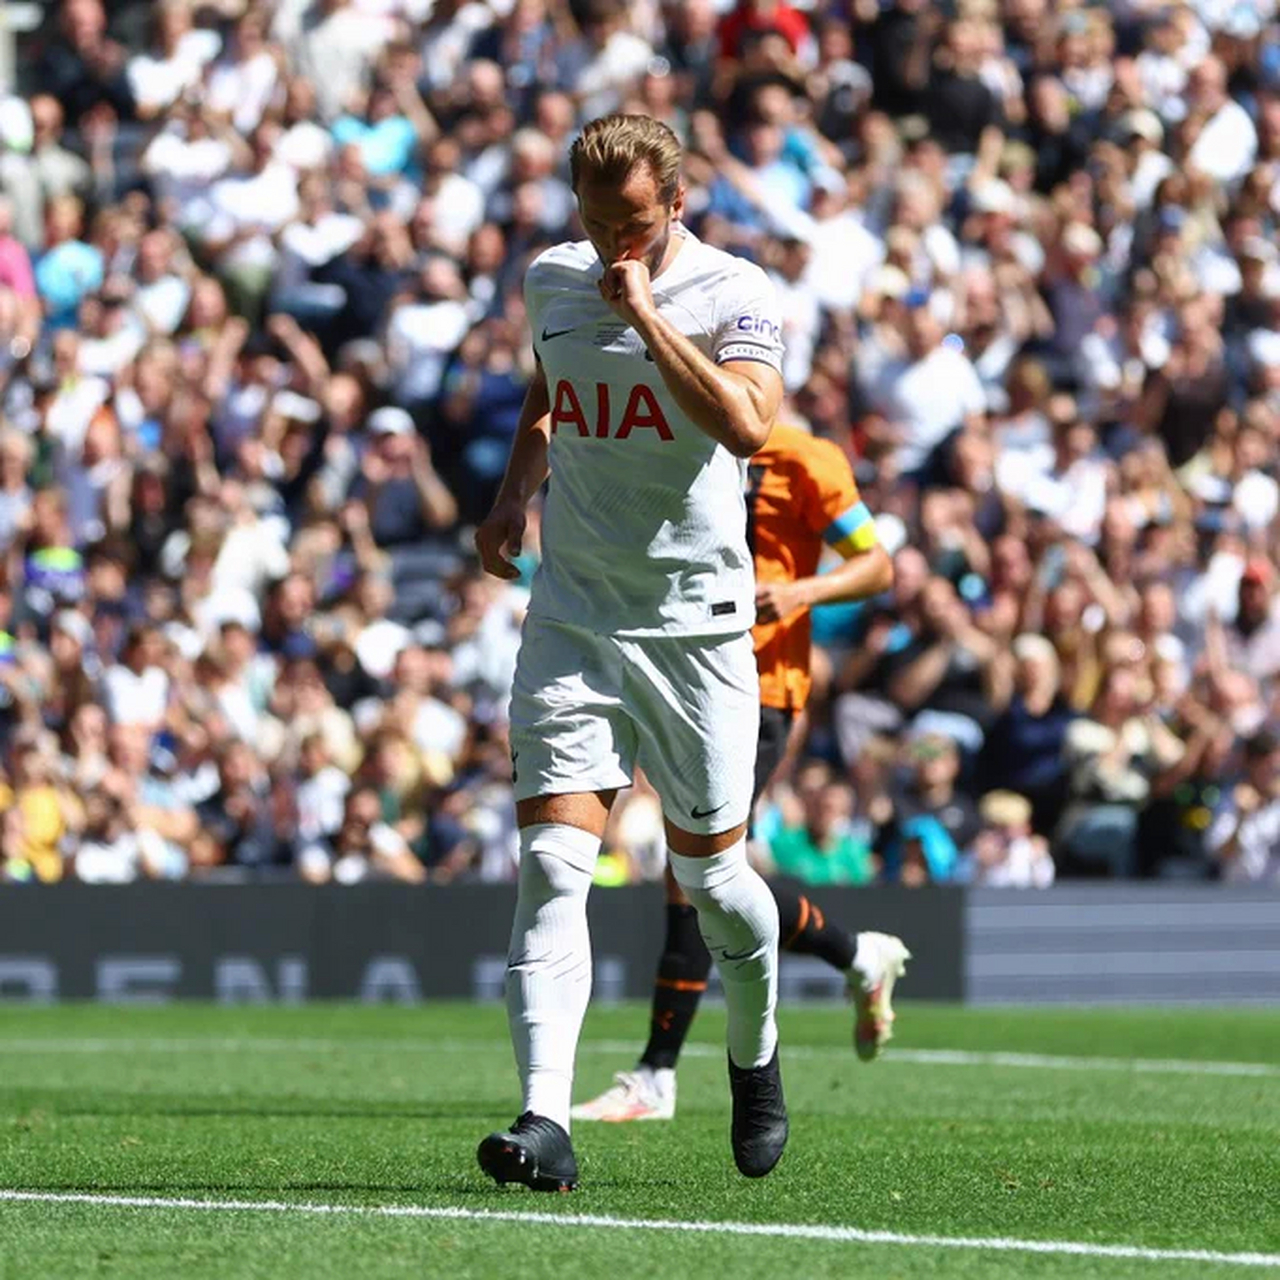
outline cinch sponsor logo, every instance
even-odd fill
[[[745,315],[738,318],[735,329],[742,332],[760,334],[766,334],[778,341],[781,336],[781,327],[765,317],[754,315]]]
[[[595,413],[594,428],[590,426],[580,398],[572,383],[561,378],[556,385],[551,416],[551,430],[554,435],[562,426],[575,428],[579,437],[622,440],[628,439],[633,431],[643,429],[655,430],[662,441],[673,441],[674,435],[653,390],[642,384],[631,388],[621,415],[615,426],[611,417],[611,400],[609,384],[595,383]]]

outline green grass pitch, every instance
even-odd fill
[[[831,1277],[1114,1278],[1189,1280],[1280,1272],[1280,1013],[1262,1010],[984,1010],[901,1004],[894,1055],[867,1067],[852,1056],[848,1013],[834,1008],[783,1009],[783,1068],[792,1118],[791,1146],[776,1173],[758,1184],[740,1179],[730,1162],[722,1012],[704,1010],[681,1073],[676,1122],[575,1128],[583,1185],[574,1196],[544,1196],[490,1185],[473,1163],[478,1138],[513,1119],[518,1104],[504,1015],[500,1007],[6,1008],[0,1022],[0,1280],[64,1277],[517,1277],[521,1280]],[[627,1064],[645,1026],[642,1008],[593,1009],[579,1060],[578,1097],[590,1096]],[[892,1242],[527,1221],[525,1213],[691,1222],[849,1227],[916,1239]],[[917,1237],[1075,1242],[1088,1250],[1073,1254],[958,1247]],[[1096,1245],[1254,1255],[1234,1261],[1103,1256]],[[352,1205],[461,1210],[458,1219],[350,1212]],[[212,1201],[212,1208],[67,1201],[74,1196]],[[3,1191],[40,1192],[50,1200],[4,1200]],[[268,1200],[278,1212],[225,1206]],[[301,1204],[329,1206],[339,1212],[298,1213]]]

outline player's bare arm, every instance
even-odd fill
[[[520,576],[513,559],[521,553],[528,503],[549,475],[550,406],[548,388],[540,361],[527,390],[503,481],[492,510],[477,530],[475,537],[476,547],[485,571],[500,578],[511,580]]]
[[[893,584],[893,563],[883,547],[876,545],[869,548],[849,553],[841,564],[828,573],[802,578],[792,582],[760,583],[756,593],[757,619],[763,622],[782,620],[798,612],[825,604],[853,602],[870,598],[887,591]]]
[[[768,365],[751,361],[728,361],[721,366],[706,357],[694,343],[660,315],[653,297],[648,263],[629,257],[612,263],[601,276],[600,292],[613,311],[633,327],[644,342],[656,368],[679,405],[695,425],[738,457],[749,457],[766,444],[779,410],[784,390],[781,375]]]

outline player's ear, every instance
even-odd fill
[[[686,199],[686,188],[682,179],[678,184],[675,196],[671,205],[671,215],[674,220],[678,221],[682,220],[683,213]]]

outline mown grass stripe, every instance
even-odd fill
[[[351,1216],[510,1223],[567,1228],[625,1230],[802,1239],[828,1242],[1076,1256],[1158,1262],[1191,1262],[1261,1268],[1280,1268],[1280,1254],[1149,1248],[1135,1245],[1007,1238],[959,1237],[907,1234],[825,1224],[761,1223],[635,1219],[605,1215],[569,1214],[402,1205],[367,1206],[306,1202],[217,1200],[15,1190],[0,1190],[0,1203],[74,1204],[108,1208]]]
[[[410,1038],[354,1039],[230,1037],[94,1038],[46,1038],[0,1039],[0,1057],[5,1054],[214,1053],[346,1053],[398,1051],[417,1054],[432,1053],[510,1052],[509,1041],[497,1039],[455,1039],[429,1040]],[[1266,1063],[1205,1060],[1125,1058],[943,1049],[888,1049],[884,1061],[931,1066],[1007,1067],[1017,1069],[1116,1072],[1120,1073],[1280,1079],[1280,1066]],[[783,1045],[783,1057],[801,1060],[852,1059],[852,1049],[841,1046]],[[635,1055],[638,1043],[624,1040],[585,1040],[579,1045],[579,1055]],[[684,1047],[684,1056],[723,1059],[723,1047],[694,1042]]]

